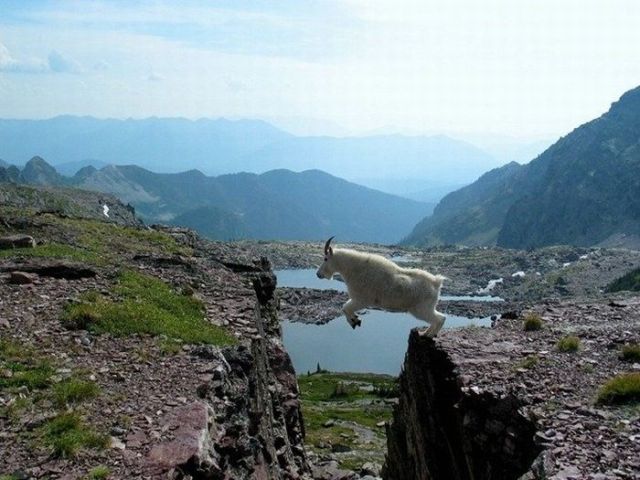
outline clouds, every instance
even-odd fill
[[[356,132],[391,125],[398,131],[458,132],[491,131],[515,135],[553,135],[565,132],[606,110],[611,101],[640,82],[640,32],[637,28],[640,4],[629,0],[567,0],[563,2],[548,0],[453,0],[446,2],[427,0],[323,0],[266,2],[202,1],[107,2],[97,1],[69,2],[62,0],[53,3],[36,1],[4,4],[1,19],[0,68],[4,84],[17,98],[0,106],[0,116],[48,116],[63,113],[124,117],[166,116],[207,117],[225,116],[259,118],[299,117],[326,120]]]
[[[18,60],[11,54],[6,46],[0,43],[0,72],[15,73],[41,73],[47,71],[48,67],[46,63],[41,60],[35,59],[26,59]]]
[[[51,51],[46,60],[38,58],[30,58],[16,59],[5,45],[0,42],[0,71],[8,73],[25,74],[62,73],[80,73],[81,69],[80,65],[72,59],[63,55],[55,50]]]
[[[60,73],[79,73],[81,69],[80,65],[72,59],[64,56],[56,50],[54,50],[49,53],[48,58],[48,67],[51,72]]]

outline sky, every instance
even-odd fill
[[[47,118],[61,114],[90,115],[102,118],[187,117],[262,118],[293,130],[332,134],[362,134],[366,132],[496,134],[531,140],[562,135],[605,112],[624,92],[640,84],[640,2],[633,0],[379,0],[133,1],[43,1],[1,0],[0,5],[0,118]]]

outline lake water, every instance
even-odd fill
[[[397,375],[400,371],[406,350],[410,330],[416,327],[425,328],[427,324],[405,313],[392,313],[370,309],[366,314],[360,316],[363,325],[354,330],[349,325],[343,315],[323,325],[306,324],[283,321],[283,339],[285,346],[291,357],[297,374],[315,371],[318,362],[322,368],[333,371],[367,372]],[[275,271],[279,287],[302,287],[346,291],[345,283],[335,280],[317,279],[314,268],[301,270],[283,270]],[[448,315],[443,328],[453,328],[472,325],[488,327],[492,324],[489,317],[471,319]],[[443,297],[443,299],[463,299],[467,297]],[[477,300],[481,299],[477,297],[468,297]]]

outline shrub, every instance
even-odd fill
[[[521,368],[530,369],[537,365],[539,361],[539,357],[536,355],[530,355],[526,357],[516,365],[517,368]]]
[[[640,362],[640,344],[628,344],[623,346],[621,351],[620,358],[625,361],[634,362]]]
[[[94,325],[99,322],[100,318],[99,310],[95,304],[85,303],[77,303],[79,304],[74,304],[66,309],[61,321],[64,327],[73,330],[87,330],[92,325]]]
[[[536,331],[541,329],[543,324],[541,317],[537,314],[533,313],[530,313],[525,316],[524,320],[523,327],[525,331]]]
[[[566,336],[558,341],[556,346],[559,351],[564,352],[576,352],[580,347],[580,339],[575,336]]]
[[[110,473],[110,469],[103,465],[95,467],[88,473],[88,480],[106,480]]]
[[[69,457],[74,456],[81,448],[89,448],[100,449],[105,448],[108,444],[108,437],[104,435],[100,435],[84,423],[77,412],[61,414],[46,423],[44,427],[44,443],[53,449],[53,454],[58,457]]]
[[[601,387],[598,394],[597,403],[604,404],[617,404],[637,402],[640,401],[640,372],[635,372],[617,375],[611,379]]]
[[[59,406],[63,407],[69,404],[76,404],[89,399],[96,397],[101,389],[93,382],[71,378],[56,384],[53,389],[55,401]]]

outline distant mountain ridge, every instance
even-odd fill
[[[99,170],[92,167],[84,167],[72,178],[61,176],[40,157],[34,157],[25,166],[14,181],[38,185],[70,185],[84,189],[110,193],[136,208],[137,212],[145,221],[167,223],[194,228],[210,238],[225,240],[242,238],[296,240],[319,240],[334,235],[345,241],[392,243],[399,241],[419,219],[431,211],[431,205],[388,194],[351,183],[318,170],[310,170],[298,173],[287,170],[273,170],[260,175],[245,173],[209,177],[196,170],[173,174],[158,174],[134,165],[124,166],[110,165]],[[8,169],[0,168],[0,181],[5,176]]]
[[[485,152],[466,142],[442,136],[373,135],[362,137],[295,136],[260,120],[249,120],[157,118],[118,120],[88,117],[61,116],[43,120],[0,120],[0,158],[19,166],[34,155],[40,155],[64,174],[71,175],[88,164],[100,169],[107,164],[124,165],[134,164],[152,171],[168,173],[197,169],[208,175],[217,175],[244,171],[258,173],[276,169],[302,170],[319,169],[339,177],[382,190],[388,179],[390,185],[399,181],[420,179],[442,186],[453,186],[472,182],[485,171],[501,164]],[[368,178],[377,182],[365,183]]]
[[[448,195],[437,205],[432,216],[422,220],[405,240],[406,243],[421,245],[453,244],[490,245],[518,248],[526,248],[557,244],[621,246],[640,247],[640,86],[626,93],[602,116],[577,128],[550,147],[534,160],[524,166],[513,163],[487,173],[472,184]]]

